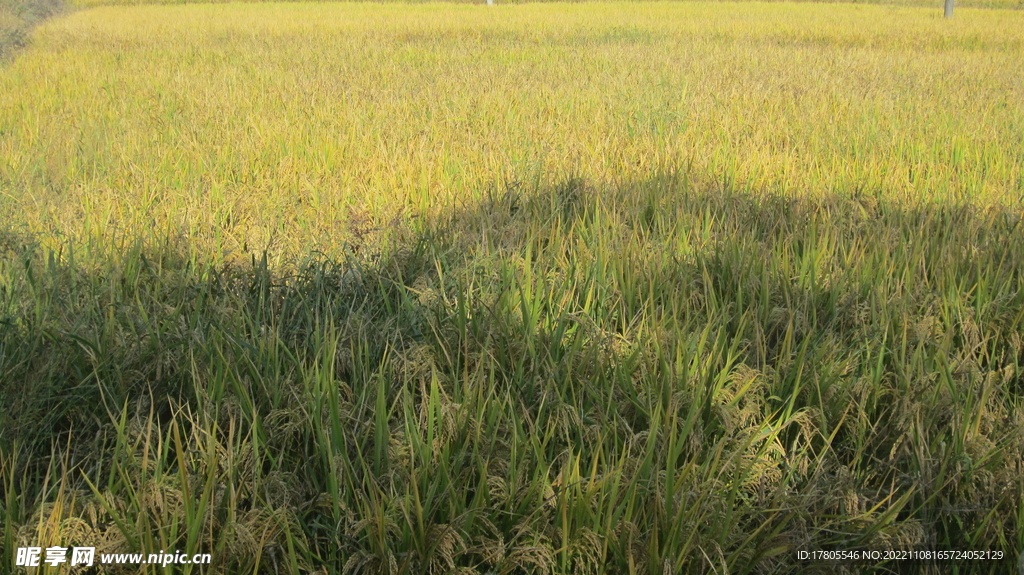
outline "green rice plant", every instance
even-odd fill
[[[0,497],[5,565],[25,545],[95,545],[99,553],[211,553],[212,565],[110,565],[111,573],[730,573],[955,570],[969,574],[1012,571],[1022,549],[1022,289],[1020,101],[1018,12],[963,10],[949,23],[924,10],[867,6],[594,3],[585,5],[232,5],[108,7],[85,10],[37,28],[33,44],[0,73],[0,201],[7,224],[0,240]],[[799,558],[799,550],[989,550],[1004,553],[999,561],[829,563]]]

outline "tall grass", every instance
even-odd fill
[[[543,573],[1012,572],[1024,546],[1024,429],[1021,375],[1024,249],[1020,231],[1022,179],[1019,14],[963,11],[953,23],[916,10],[833,6],[661,4],[476,8],[465,6],[312,6],[294,5],[97,8],[43,26],[31,48],[0,75],[0,177],[7,228],[0,238],[0,554],[9,566],[19,545],[95,545],[99,552],[211,552],[215,564],[186,573]],[[826,563],[798,559],[798,550],[956,549],[1001,551],[1003,561]]]

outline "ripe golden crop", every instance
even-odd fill
[[[381,221],[475,199],[498,182],[559,178],[570,172],[612,185],[683,166],[704,186],[798,195],[848,193],[954,201],[1015,202],[1024,184],[1019,143],[1024,139],[1024,12],[963,9],[949,22],[935,9],[848,5],[692,3],[590,3],[510,5],[231,4],[94,8],[49,23],[35,32],[34,45],[0,75],[0,214],[35,230],[72,237],[148,234],[179,234],[212,255],[268,250],[295,255],[313,249],[329,251],[351,238],[351,214],[367,212]]]
[[[1024,337],[1024,243],[1020,229],[1024,176],[1024,11],[961,8],[947,21],[939,9],[850,4],[625,2],[568,4],[224,4],[94,7],[46,22],[0,77],[0,564],[24,546],[96,545],[99,553],[210,553],[217,573],[573,573],[803,573],[836,569],[800,558],[811,549],[991,550],[1004,559],[959,565],[965,573],[1010,573],[1024,538]]]

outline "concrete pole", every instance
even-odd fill
[[[949,19],[953,17],[954,0],[945,0],[944,13],[945,18]]]

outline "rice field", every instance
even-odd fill
[[[42,23],[0,71],[0,552],[6,570],[19,546],[95,546],[98,553],[211,553],[211,566],[105,566],[110,573],[580,574],[745,573],[1013,573],[1024,560],[1024,229],[1024,11],[960,5],[949,21],[938,6],[717,2],[477,4],[255,3],[111,6],[84,2],[78,11]],[[800,552],[988,552],[985,559],[829,561]]]

